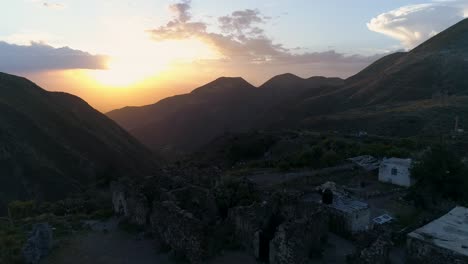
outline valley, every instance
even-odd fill
[[[468,19],[464,19],[409,51],[392,53],[381,58],[350,78],[320,77],[302,78],[290,73],[278,75],[257,87],[240,77],[220,77],[186,94],[176,95],[145,106],[129,106],[103,114],[78,97],[67,93],[47,91],[25,78],[0,72],[0,263],[53,264],[95,263],[99,264],[243,263],[299,264],[326,263],[374,264],[428,263],[468,263],[468,192],[468,77]],[[188,28],[205,37],[221,36],[206,33],[206,26],[190,21],[190,0],[171,7],[180,16],[152,33],[177,34]],[[280,46],[274,46],[279,55],[291,54]],[[231,23],[239,13],[218,20]],[[241,35],[234,39],[239,42],[248,37]],[[250,28],[254,32],[264,32],[257,28]]]

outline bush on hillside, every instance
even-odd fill
[[[416,165],[412,168],[411,173],[413,177],[417,182],[413,188],[413,196],[427,195],[431,197],[431,199],[438,198],[448,199],[459,202],[464,202],[468,201],[468,176],[468,167],[462,162],[460,157],[459,157],[446,146],[438,145],[431,148]],[[416,199],[421,199],[420,197]]]

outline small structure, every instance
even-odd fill
[[[337,192],[333,192],[332,204],[327,204],[323,202],[323,197],[319,194],[309,194],[304,197],[302,201],[318,203],[326,207],[329,214],[329,225],[330,231],[343,236],[348,237],[360,232],[366,231],[371,228],[370,215],[370,208],[368,204]]]
[[[392,222],[394,218],[387,214],[383,214],[383,215],[376,217],[372,220],[374,224],[382,225],[388,223]]]
[[[412,159],[388,158],[384,158],[380,165],[379,170],[379,181],[397,185],[406,187],[410,187],[412,185],[412,181],[410,173],[410,169],[412,164]]]
[[[425,263],[429,264],[456,263],[468,263],[468,209],[464,207],[456,207],[447,214],[423,227],[416,230],[408,234],[407,239],[407,249],[409,257],[409,263]]]
[[[376,158],[372,156],[368,155],[362,155],[364,156],[359,156],[347,159],[356,165],[363,168],[364,170],[369,171],[373,171],[379,169],[380,163],[380,161]]]

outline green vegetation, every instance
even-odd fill
[[[20,256],[22,247],[25,241],[25,233],[19,227],[15,226],[10,226],[10,223],[0,221],[0,263],[12,263],[10,264],[23,263]]]
[[[335,166],[344,161],[345,159],[361,155],[371,155],[379,158],[388,157],[399,157],[403,158],[410,157],[412,153],[420,147],[416,141],[409,139],[399,140],[401,139],[389,139],[375,138],[363,140],[352,138],[348,138],[336,136],[323,136],[318,138],[316,137],[298,138],[305,143],[291,151],[280,152],[274,159],[264,163],[266,167],[276,167],[282,170],[287,170],[297,168],[303,168],[307,167],[316,169]],[[256,164],[263,165],[257,162]]]
[[[111,217],[112,213],[109,194],[105,192],[92,192],[72,197],[52,203],[39,203],[35,201],[15,201],[8,203],[8,207],[11,217],[11,222],[8,217],[0,218],[0,263],[12,263],[10,264],[22,263],[21,256],[21,251],[26,239],[26,235],[32,228],[33,224],[40,223],[49,223],[54,229],[54,239],[59,239],[68,237],[77,231],[83,230],[83,226],[82,221],[89,220],[105,219]]]
[[[229,160],[236,162],[258,158],[262,157],[262,156],[275,142],[275,138],[266,134],[254,133],[246,137],[239,138],[235,137],[230,144],[227,155]]]
[[[468,193],[465,191],[468,190],[468,167],[461,161],[461,157],[457,156],[447,145],[435,145],[424,156],[421,161],[414,166],[411,172],[417,183],[412,189],[412,198],[416,201],[419,206],[425,207],[441,198],[463,203],[468,202]]]
[[[214,193],[217,205],[223,218],[227,218],[228,209],[232,208],[236,206],[246,206],[251,204],[254,202],[259,200],[259,192],[255,188],[255,187],[252,183],[241,178],[230,177],[223,180],[222,183],[217,186]]]

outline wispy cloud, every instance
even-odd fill
[[[421,4],[404,6],[388,12],[383,13],[372,19],[366,26],[371,30],[388,36],[400,41],[402,46],[408,49],[413,48],[433,36],[468,16],[468,0],[440,0]]]
[[[75,50],[68,47],[56,48],[43,43],[32,42],[30,45],[22,45],[10,44],[6,42],[0,41],[0,71],[12,73],[22,73],[44,71],[55,70],[78,69],[106,69],[107,56],[93,55],[79,50]]]
[[[64,9],[65,7],[65,5],[61,3],[47,2],[42,2],[42,6],[47,8],[56,9]]]
[[[214,49],[223,57],[218,61],[213,63],[221,63],[224,67],[244,65],[296,65],[302,67],[306,64],[323,64],[325,68],[332,68],[331,64],[347,64],[347,74],[336,73],[341,76],[349,74],[349,70],[355,64],[355,69],[350,71],[357,71],[380,57],[382,55],[369,56],[341,54],[335,51],[297,53],[297,48],[290,49],[268,37],[262,27],[272,19],[262,14],[259,10],[253,9],[238,10],[224,16],[218,17],[215,24],[210,25],[204,21],[195,19],[191,13],[191,1],[188,0],[171,5],[168,9],[174,14],[173,19],[164,25],[149,31],[154,40],[158,41],[197,38]],[[208,28],[218,28],[209,32]]]

